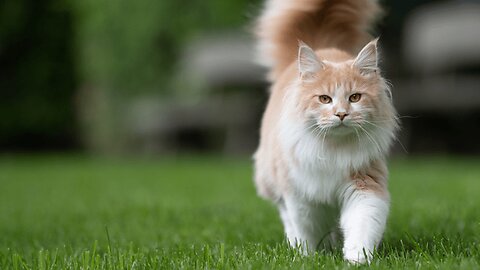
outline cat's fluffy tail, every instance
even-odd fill
[[[270,68],[269,80],[274,80],[296,59],[299,39],[315,49],[333,47],[354,54],[371,38],[367,31],[382,11],[376,0],[267,0],[265,8],[256,25],[256,33],[259,40],[259,56],[260,62]]]

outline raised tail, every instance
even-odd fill
[[[326,48],[337,48],[355,55],[371,37],[368,32],[372,26],[375,19],[379,17],[381,10],[376,0],[267,0],[265,8],[257,23],[256,33],[259,40],[259,60],[270,69],[269,79],[274,81],[297,57],[299,39],[315,49]]]

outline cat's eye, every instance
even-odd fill
[[[349,97],[349,101],[352,103],[355,103],[359,101],[361,98],[361,94],[353,94]]]
[[[325,95],[320,95],[319,97],[319,101],[324,104],[327,104],[332,102],[332,100],[329,96]]]

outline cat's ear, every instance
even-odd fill
[[[298,60],[298,69],[302,80],[306,80],[314,78],[317,72],[324,68],[324,63],[318,59],[313,49],[301,41],[299,41]]]
[[[367,75],[378,71],[378,56],[377,47],[378,37],[367,44],[359,53],[354,61],[353,66],[359,69],[362,75]]]

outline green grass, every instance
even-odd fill
[[[0,158],[0,269],[203,269],[307,269],[320,268],[331,269],[358,268],[343,262],[340,251],[326,252],[304,257],[285,243],[281,225],[275,209],[272,205],[256,197],[251,178],[251,163],[247,160],[227,160],[215,157],[187,157],[175,159],[149,160],[142,159],[110,160],[68,156],[5,156]],[[390,187],[392,195],[392,209],[383,244],[370,268],[377,269],[459,269],[480,269],[480,158],[433,158],[425,157],[392,161]]]

